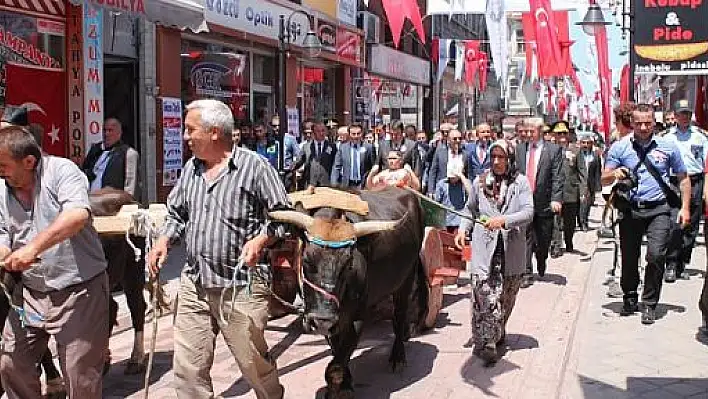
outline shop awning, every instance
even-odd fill
[[[21,9],[31,14],[36,14],[40,16],[45,16],[63,18],[65,14],[65,6],[63,0],[0,0],[0,6],[5,7]]]
[[[196,33],[209,31],[204,16],[204,0],[87,0],[93,5],[113,12],[126,13],[139,17],[143,17],[150,21],[164,26],[175,27],[183,30],[188,29]],[[73,4],[78,5],[84,4],[82,0],[70,0]],[[39,1],[54,1],[58,2],[61,0],[30,0],[34,2]],[[17,1],[30,1],[28,0],[14,0]],[[5,1],[14,1],[12,0],[2,0]]]

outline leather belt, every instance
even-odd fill
[[[651,201],[632,201],[631,205],[633,209],[652,209],[666,204],[667,202],[664,198],[663,200]]]

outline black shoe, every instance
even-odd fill
[[[538,273],[540,277],[544,277],[545,275],[546,269],[547,267],[545,259],[544,261],[538,261],[537,263],[537,267]]]
[[[626,316],[631,315],[635,313],[639,310],[638,304],[636,298],[626,298],[628,299],[624,299],[624,301],[622,309],[620,313],[622,316]]]
[[[667,283],[674,283],[676,280],[676,269],[673,267],[667,267],[665,271],[664,277],[664,281]]]
[[[645,306],[642,312],[641,321],[641,323],[645,325],[649,325],[654,324],[656,318],[655,311],[654,307],[650,306]]]
[[[575,250],[573,245],[566,245],[565,252],[568,253],[575,253]]]

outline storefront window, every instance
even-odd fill
[[[298,83],[298,94],[301,98],[300,111],[303,120],[309,119],[322,120],[335,117],[334,91],[335,71],[332,67],[327,69],[319,68],[302,67],[298,69],[297,77]]]
[[[0,11],[0,102],[3,106],[5,102],[5,65],[9,62],[51,68],[64,68],[64,44],[65,26],[62,22],[34,17],[7,11]]]
[[[248,53],[237,51],[219,46],[190,41],[182,41],[182,99],[185,104],[197,99],[208,98],[218,99],[229,105],[236,120],[249,120],[249,102],[250,84],[248,62]]]

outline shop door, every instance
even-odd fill
[[[137,130],[138,123],[136,110],[138,106],[136,92],[137,70],[137,64],[133,61],[126,61],[113,59],[106,57],[104,65],[104,118],[116,118],[122,123],[123,129],[123,141],[141,153],[140,142]]]
[[[269,126],[271,119],[274,114],[273,95],[267,92],[254,92],[253,95],[254,122],[261,122]]]

